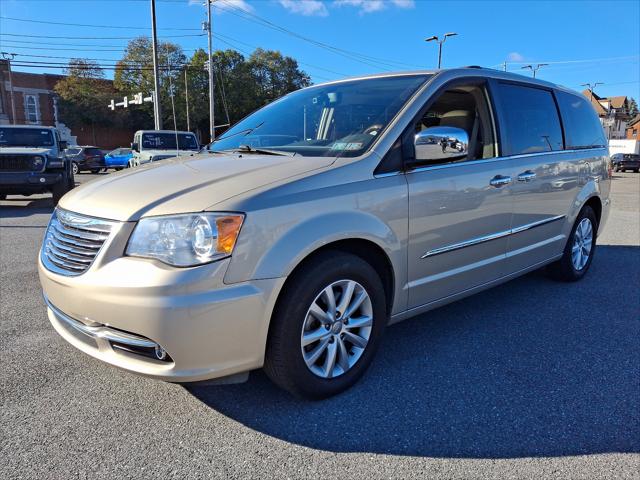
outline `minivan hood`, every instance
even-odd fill
[[[174,158],[152,163],[110,174],[73,189],[63,197],[59,204],[61,208],[95,217],[123,221],[132,221],[147,216],[198,212],[234,196],[262,186],[330,165],[336,159],[329,157],[316,157],[257,155],[243,154],[224,155],[201,154]]]

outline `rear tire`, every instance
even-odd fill
[[[378,347],[387,321],[386,299],[384,287],[375,269],[360,257],[339,251],[325,251],[316,256],[291,276],[280,295],[272,319],[267,346],[264,369],[266,373],[274,383],[296,396],[314,399],[322,399],[338,394],[357,382],[369,366]],[[335,305],[332,310],[329,296],[333,297]],[[317,339],[310,341],[308,336],[319,335]]]
[[[561,259],[549,265],[547,269],[552,278],[560,281],[571,282],[582,279],[586,274],[592,262],[595,253],[596,245],[596,236],[598,228],[598,220],[592,208],[588,206],[584,206],[577,217],[568,239]]]

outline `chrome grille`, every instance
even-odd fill
[[[41,253],[41,259],[46,268],[53,272],[67,276],[73,276],[82,274],[89,268],[105,242],[109,237],[116,223],[72,213],[58,208],[53,214],[46,233]]]

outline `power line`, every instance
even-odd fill
[[[134,26],[112,25],[83,24],[75,23],[56,22],[50,21],[36,20],[21,18],[4,16],[0,16],[0,19],[21,22],[56,25],[97,28],[118,29],[125,29],[129,30],[134,29],[150,31],[150,28],[146,27]],[[177,28],[167,27],[162,30],[183,31],[200,31],[200,28]]]
[[[99,36],[101,37],[75,36],[58,36],[36,35],[25,34],[7,33],[0,33],[1,36],[3,36],[33,38],[60,39],[67,39],[74,40],[78,39],[85,40],[102,40],[119,39],[132,40],[140,37],[123,37],[119,36],[111,37]],[[178,35],[164,36],[161,38],[176,38],[197,37],[201,37],[205,34],[186,34],[184,35]]]
[[[63,48],[47,47],[46,50],[57,51],[69,51],[86,52],[88,51],[98,53],[105,52],[117,52],[121,53],[128,47],[123,47],[119,49],[99,49],[77,48]],[[24,46],[16,46],[8,44],[3,43],[3,45],[12,49],[15,49],[32,51],[34,47]],[[191,49],[183,50],[183,52],[194,52],[200,49],[200,48]],[[32,56],[27,54],[20,54],[20,56]],[[76,57],[67,57],[70,58],[78,58]]]
[[[410,64],[371,56],[337,47],[305,36],[274,23],[264,18],[231,4],[226,0],[220,0],[221,3],[225,5],[224,10],[227,12],[242,18],[289,35],[312,44],[320,48],[330,51],[335,54],[354,60],[367,65],[388,70],[380,65],[390,66],[396,69],[398,65],[424,68],[422,65]]]

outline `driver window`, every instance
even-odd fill
[[[468,154],[464,157],[454,161],[462,161],[491,158],[495,156],[495,144],[491,119],[484,88],[476,86],[461,86],[443,92],[428,109],[415,125],[415,134],[433,127],[452,127],[462,129],[467,133],[469,141],[468,146]]]

